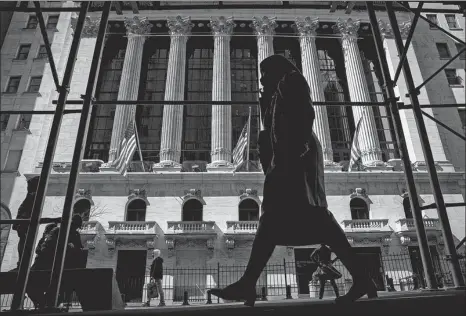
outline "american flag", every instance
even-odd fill
[[[245,151],[247,147],[248,143],[248,131],[249,119],[248,121],[245,125],[238,140],[237,144],[233,151],[233,163],[235,166],[239,166],[245,159]]]
[[[362,115],[359,120],[354,134],[353,139],[351,150],[351,156],[348,168],[348,172],[351,172],[353,165],[358,165],[360,164],[361,156],[361,152],[359,144],[359,136],[360,128],[362,120]]]
[[[126,176],[128,164],[129,164],[136,150],[137,143],[135,130],[134,129],[134,121],[129,121],[124,137],[120,146],[120,153],[118,158],[114,161],[112,165],[124,176]]]

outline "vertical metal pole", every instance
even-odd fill
[[[420,251],[423,265],[426,276],[427,287],[430,289],[438,289],[427,237],[424,225],[423,219],[411,164],[398,108],[397,103],[397,99],[394,90],[394,82],[391,78],[380,32],[372,2],[366,2],[372,30],[373,37],[382,74],[382,83],[390,103],[390,108],[394,124],[395,135],[399,146],[400,154],[404,167],[405,180],[407,184],[410,204],[413,214]]]
[[[49,290],[47,294],[47,307],[56,307],[58,304],[58,299],[66,253],[67,244],[71,220],[72,209],[76,187],[78,181],[83,153],[83,148],[84,142],[87,138],[92,104],[92,99],[95,90],[101,59],[110,9],[112,2],[108,1],[104,5],[91,66],[85,95],[76,140],[64,206],[62,216],[62,222],[59,234],[54,262],[50,280]],[[80,34],[73,35],[80,37]],[[86,2],[88,6],[90,2]],[[77,45],[76,49],[80,48]]]
[[[37,236],[38,228],[47,189],[49,176],[55,152],[58,136],[69,91],[69,86],[71,81],[80,40],[81,33],[90,2],[82,2],[74,39],[72,45],[65,71],[55,112],[44,157],[42,169],[31,216],[22,257],[16,281],[16,285],[11,306],[12,311],[17,310],[22,306],[27,286],[34,244]]]
[[[405,60],[403,64],[403,70],[408,88],[417,127],[420,138],[424,156],[426,161],[430,178],[430,182],[437,208],[439,218],[441,225],[443,237],[446,245],[446,256],[449,260],[450,268],[452,272],[454,283],[456,288],[464,289],[465,283],[460,268],[449,221],[445,203],[441,189],[435,165],[423,116],[416,89],[410,68],[409,63]],[[398,52],[401,55],[403,51],[403,43],[395,14],[393,8],[392,2],[386,2],[387,11],[393,31]]]

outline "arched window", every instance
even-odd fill
[[[75,203],[73,209],[73,213],[81,215],[83,221],[89,221],[91,207],[91,203],[89,200],[85,199],[81,199],[76,202]]]
[[[129,203],[127,207],[126,217],[126,221],[145,221],[146,213],[146,208],[147,206],[145,201],[140,199],[136,199]]]
[[[255,221],[259,220],[259,206],[255,200],[248,198],[240,202],[239,207],[239,221]]]
[[[3,224],[1,225],[0,253],[0,262],[4,261],[3,260],[3,257],[8,240],[9,235],[11,228],[12,224]],[[9,209],[4,203],[0,203],[0,211],[1,219],[11,219],[11,214]]]
[[[353,198],[350,203],[351,215],[351,216],[353,220],[364,219],[369,219],[369,211],[367,203],[362,199],[360,198]]]
[[[182,221],[202,221],[203,219],[203,206],[201,202],[199,200],[195,199],[191,199],[187,201],[186,201],[183,206],[182,217]]]
[[[413,217],[413,216],[410,203],[409,197],[405,197],[403,200],[403,206],[405,214],[405,218],[408,219],[412,219]]]

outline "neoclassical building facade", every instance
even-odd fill
[[[145,5],[137,14],[128,9],[121,15],[111,12],[96,90],[96,100],[186,101],[186,104],[94,105],[74,207],[87,221],[81,233],[87,252],[86,267],[113,267],[118,279],[145,276],[152,260],[151,249],[161,248],[166,267],[181,269],[246,264],[261,211],[263,173],[258,165],[257,142],[260,121],[257,103],[260,88],[258,64],[269,55],[280,54],[288,58],[301,70],[309,85],[314,102],[333,102],[336,106],[316,106],[315,132],[323,147],[329,207],[359,252],[380,259],[378,279],[382,290],[386,285],[384,275],[395,269],[383,263],[383,258],[392,254],[416,255],[418,247],[395,132],[389,109],[384,106],[345,106],[344,102],[383,102],[384,98],[371,30],[366,11],[353,11],[350,16],[343,10],[305,9],[220,10],[196,8],[159,11]],[[2,49],[2,83],[20,77],[16,91],[3,93],[2,109],[54,109],[53,100],[57,99],[49,65],[40,56],[40,30],[29,28],[30,14],[15,12]],[[24,131],[17,128],[23,118],[11,115],[2,134],[2,200],[14,216],[26,192],[26,179],[40,173],[52,120],[51,116],[33,115]],[[464,202],[464,144],[452,139],[437,123],[425,120],[446,203]],[[68,114],[63,119],[42,216],[61,214],[80,114]],[[455,41],[433,31],[420,21],[407,56],[416,83],[420,83],[431,74],[430,70],[439,58],[436,43],[446,44],[454,55]],[[420,200],[427,205],[434,202],[412,110],[401,110],[400,114]],[[99,23],[99,12],[90,12],[85,24],[68,99],[78,99],[85,91]],[[64,70],[77,17],[70,13],[61,13],[49,30],[53,55],[60,77]],[[464,103],[464,87],[444,75],[422,88],[419,97],[423,104]],[[127,127],[135,118],[144,168],[137,150],[126,178],[111,168]],[[232,152],[248,118],[249,108],[251,112],[250,155],[251,169],[234,172]],[[390,72],[394,75],[399,59],[386,12],[377,11]],[[433,255],[442,257],[444,246],[436,210],[424,210],[423,214]],[[277,247],[270,264],[307,261],[311,247]],[[352,136],[361,117],[361,147],[364,170],[347,172]],[[16,234],[12,230],[2,252],[2,272],[17,265]],[[455,130],[463,130],[457,108],[424,109],[438,119],[448,121]],[[465,217],[463,208],[449,208],[448,213],[456,242],[464,237]],[[217,286],[221,282],[205,272],[194,283],[202,288]],[[396,91],[402,103],[410,104],[404,77],[402,73]],[[411,26],[410,14],[398,11],[400,27],[405,37]],[[17,59],[19,46],[29,44],[31,51],[25,61]],[[458,59],[450,67],[464,79],[464,59]],[[165,277],[174,292],[182,277],[174,274]],[[190,101],[235,101],[234,105],[194,104]],[[42,77],[36,92],[30,89],[32,77]],[[279,272],[264,276],[267,284],[272,287]],[[9,163],[9,156],[21,152],[16,165]],[[52,5],[71,6],[73,1]]]

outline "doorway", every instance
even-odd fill
[[[297,279],[298,289],[298,294],[305,294],[309,295],[309,283],[312,279],[313,274],[317,269],[318,265],[314,263],[310,260],[310,256],[315,249],[316,248],[294,248],[295,255],[296,275]]]
[[[144,286],[146,267],[146,262],[147,250],[118,250],[117,266],[116,271],[116,279],[118,283],[119,289],[125,302],[142,302],[143,286]]]
[[[368,270],[371,277],[375,283],[378,291],[385,291],[384,274],[380,247],[355,247],[353,248],[356,252],[361,258],[362,262],[366,264]]]

